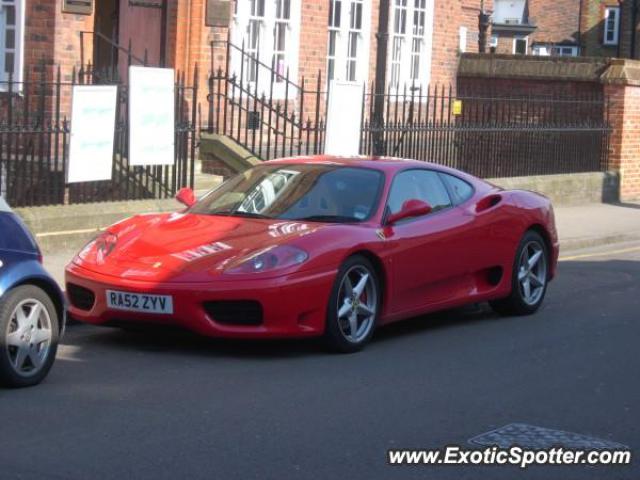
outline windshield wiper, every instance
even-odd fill
[[[222,216],[243,217],[247,218],[266,219],[270,219],[271,217],[261,214],[248,212],[232,211],[221,211],[212,213],[212,215]]]
[[[318,222],[341,223],[354,223],[360,221],[354,217],[331,215],[314,215],[316,216],[311,216],[298,219],[294,219],[294,221],[303,221]]]

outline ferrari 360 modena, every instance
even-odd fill
[[[319,156],[268,161],[241,173],[197,200],[190,189],[182,189],[176,197],[187,207],[180,212],[138,215],[111,226],[82,249],[65,270],[70,317],[80,321],[106,326],[160,325],[182,326],[200,334],[215,337],[252,338],[323,337],[335,351],[357,352],[370,340],[377,326],[439,310],[486,301],[501,315],[529,315],[538,310],[556,270],[559,248],[552,205],[546,197],[533,192],[503,189],[459,171],[430,163],[390,158],[346,158]]]

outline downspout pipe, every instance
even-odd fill
[[[632,0],[632,23],[631,38],[630,55],[631,59],[636,59],[636,45],[637,31],[638,9],[638,4],[637,0]]]

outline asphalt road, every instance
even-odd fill
[[[640,246],[631,245],[609,255],[582,257],[561,263],[560,274],[551,286],[545,306],[537,316],[526,318],[499,318],[485,308],[451,312],[419,318],[381,330],[365,352],[349,356],[327,354],[315,341],[267,343],[212,341],[176,333],[136,334],[84,326],[70,327],[51,376],[40,388],[0,392],[0,478],[50,479],[166,479],[189,478],[218,479],[515,479],[640,479],[640,457],[629,467],[534,467],[522,472],[513,467],[438,466],[391,467],[385,462],[388,448],[439,448],[449,444],[466,445],[476,435],[516,422],[595,436],[630,446],[636,454],[640,453]]]

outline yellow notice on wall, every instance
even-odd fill
[[[456,99],[453,103],[453,115],[456,116],[462,115],[463,108],[463,104],[462,100]]]

